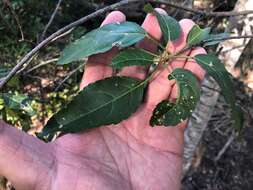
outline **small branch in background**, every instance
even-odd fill
[[[55,91],[58,91],[63,84],[75,73],[80,69],[84,67],[84,64],[80,64],[79,66],[67,74],[67,75],[60,83],[55,89]]]
[[[59,61],[58,60],[58,58],[53,58],[55,59],[49,59],[51,60],[44,61],[30,69],[23,74],[27,74],[41,67],[51,63]]]
[[[174,3],[171,2],[166,0],[146,0],[149,2],[163,4],[176,8],[189,12],[196,14],[205,15],[203,16],[212,17],[224,17],[237,16],[241,16],[251,14],[253,14],[253,10],[249,10],[237,12],[233,11],[219,12],[211,12],[198,10],[187,7],[185,7],[181,5]]]
[[[181,9],[177,9],[174,15],[172,16],[175,17],[178,15],[178,14],[180,10]],[[183,1],[182,6],[184,6],[189,3],[187,2],[190,0],[184,0],[184,3]]]
[[[220,40],[227,40],[238,39],[242,39],[253,38],[253,35],[246,35],[242,36],[231,36],[222,38],[218,38],[207,40],[204,41],[207,42],[208,42]]]
[[[39,38],[39,42],[40,42],[45,38],[46,34],[46,33],[48,29],[52,23],[54,19],[61,4],[62,0],[58,0],[58,2],[51,16],[49,21],[45,27],[45,28],[42,33],[41,37]]]
[[[2,1],[6,4],[14,18],[18,26],[20,32],[21,38],[20,42],[21,41],[24,41],[24,36],[21,24],[20,23],[19,19],[14,10],[12,6],[10,1],[8,0],[7,0]]]
[[[71,33],[74,29],[75,28],[71,28],[71,29],[58,36],[51,40],[51,42],[53,42],[61,38],[62,38],[67,35]]]
[[[35,54],[42,48],[51,42],[51,41],[67,31],[91,19],[107,12],[115,9],[122,6],[126,5],[130,3],[138,2],[140,0],[124,0],[122,1],[114,4],[103,8],[98,10],[91,14],[87,16],[83,17],[76,21],[60,29],[51,35],[41,42],[27,54],[23,57],[9,73],[0,83],[0,89],[10,80],[25,63],[32,58],[34,54]]]
[[[224,146],[219,152],[217,156],[215,157],[214,161],[217,162],[219,161],[222,156],[227,150],[231,144],[234,140],[235,139],[235,135],[233,133],[229,138],[225,145]]]
[[[23,64],[22,68],[19,68],[21,69],[17,71],[16,74],[21,74],[28,66],[32,60],[36,57],[37,57],[38,53],[36,53],[30,58],[32,59],[30,59],[24,64]]]

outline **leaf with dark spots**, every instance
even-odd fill
[[[158,104],[153,113],[150,123],[151,126],[159,125],[170,126],[175,126],[188,118],[192,113],[196,106],[196,105],[200,98],[200,90],[199,83],[197,79],[194,74],[190,71],[178,68],[177,67],[169,76],[169,80],[171,80],[175,79],[178,87],[178,94],[179,94],[176,102],[174,103],[167,100],[165,100]]]

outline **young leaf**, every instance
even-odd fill
[[[44,128],[42,132],[39,136],[46,136],[58,131],[75,133],[87,129],[95,128],[100,126],[112,124],[116,124],[129,117],[138,107],[141,103],[143,99],[144,90],[146,83],[137,79],[126,77],[119,77],[118,76],[104,79],[91,84],[82,91],[80,93],[68,106],[60,111],[54,116],[52,117]]]
[[[135,48],[131,48],[121,52],[118,54],[113,58],[111,66],[115,68],[120,69],[127,66],[139,65],[142,66],[150,66],[154,61],[155,55],[152,54],[142,49]]]
[[[166,46],[168,42],[169,41],[173,41],[177,39],[180,36],[181,32],[181,28],[178,22],[173,18],[167,15],[165,15],[161,14],[156,11],[155,10],[155,14],[158,20],[163,36],[163,44]]]
[[[219,85],[221,89],[221,91],[227,103],[231,105],[233,119],[235,120],[235,124],[234,124],[236,129],[241,129],[243,124],[243,120],[242,115],[240,108],[236,106],[235,101],[235,97],[233,85],[230,75],[225,68],[225,67],[221,62],[215,55],[209,54],[200,54],[195,56],[196,61],[208,74],[214,78]]]
[[[178,68],[173,71],[169,76],[169,80],[171,80],[175,79],[178,87],[179,98],[178,96],[176,103],[169,102],[168,100],[165,100],[158,104],[154,111],[150,121],[150,125],[152,126],[157,125],[174,126],[180,123],[189,117],[192,113],[195,108],[196,105],[200,98],[200,91],[199,82],[193,73],[190,71]]]
[[[10,108],[8,109],[16,110],[25,111],[28,115],[33,116],[35,113],[34,109],[31,106],[31,101],[29,97],[27,95],[21,94],[15,95],[17,94],[4,93],[0,95],[3,98],[5,107]]]
[[[214,34],[210,34],[206,40],[204,40],[204,46],[208,46],[215,45],[225,40],[225,38],[229,37],[230,35],[231,34],[224,32],[226,33]]]
[[[143,39],[146,35],[145,30],[140,26],[135,23],[131,22],[125,22],[119,23],[109,24],[94,30],[88,33],[84,36],[78,40],[66,47],[63,52],[58,62],[61,65],[69,63],[73,61],[76,61],[94,54],[102,53],[108,51],[114,46],[122,48],[130,46]]]
[[[190,47],[191,46],[198,44],[209,37],[210,29],[211,29],[210,27],[203,29],[201,29],[198,25],[194,25],[190,31],[187,37],[187,43]]]

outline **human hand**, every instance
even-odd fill
[[[75,134],[68,134],[51,143],[46,144],[32,137],[18,131],[0,121],[0,174],[5,176],[12,181],[17,190],[68,190],[101,189],[105,190],[122,189],[126,190],[130,189],[175,190],[180,188],[180,182],[182,163],[183,139],[183,133],[186,126],[186,121],[175,127],[164,127],[158,126],[152,129],[149,125],[149,119],[156,104],[165,99],[169,98],[173,100],[177,97],[177,89],[174,81],[170,81],[166,78],[172,70],[179,67],[191,70],[201,81],[205,73],[194,61],[174,60],[170,65],[167,70],[162,71],[149,85],[145,102],[130,118],[122,122],[116,126],[107,126],[98,128],[85,133]],[[112,57],[118,50],[114,49],[109,52],[102,54],[90,57],[85,72],[81,85],[82,88],[95,81],[112,75],[112,69],[108,66]],[[180,38],[176,41],[168,45],[168,51],[175,52],[185,47],[187,34],[194,24],[191,20],[186,19],[179,21],[183,31]],[[151,35],[158,40],[161,38],[161,32],[155,16],[148,14],[143,24],[144,29]],[[144,78],[147,72],[143,68],[134,66],[123,69],[119,74],[139,78]],[[125,17],[121,12],[115,11],[108,15],[103,24],[125,21]],[[156,46],[146,39],[137,45],[138,46],[155,52]],[[190,52],[186,52],[192,56],[206,51],[202,48],[197,48]],[[158,11],[165,14],[163,10],[158,9]]]

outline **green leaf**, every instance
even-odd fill
[[[146,50],[134,48],[132,48],[121,52],[118,54],[113,58],[111,66],[115,68],[120,69],[127,66],[132,66],[136,65],[143,66],[150,66],[154,61],[155,57],[156,56],[151,53],[147,52]]]
[[[60,111],[54,116],[52,117],[44,128],[42,132],[39,136],[46,136],[58,131],[74,133],[87,129],[95,128],[100,126],[112,124],[116,124],[129,117],[138,107],[142,102],[144,93],[144,89],[146,82],[137,79],[126,77],[119,77],[117,76],[104,79],[96,82],[89,85],[82,91],[75,98],[68,106]]]
[[[200,98],[200,89],[199,82],[193,73],[190,71],[178,68],[177,67],[169,76],[169,80],[171,80],[175,79],[178,86],[178,90],[179,96],[177,99],[176,103],[173,103],[167,100],[165,100],[158,104],[154,111],[150,121],[150,126],[159,125],[170,126],[174,126],[180,123],[188,118],[192,113],[196,106],[196,105]]]
[[[208,37],[208,39],[204,40],[204,46],[208,46],[215,45],[227,39],[223,39],[226,38],[230,36],[230,33],[226,33],[227,32],[223,33],[215,34],[210,34]]]
[[[69,63],[73,61],[77,61],[83,58],[87,57],[91,55],[105,52],[116,46],[117,47],[124,48],[130,46],[143,39],[146,35],[145,30],[140,26],[135,23],[131,22],[125,22],[119,23],[109,24],[94,30],[88,33],[84,36],[78,40],[66,47],[63,52],[58,62],[61,65]]]
[[[191,46],[198,44],[209,37],[209,34],[211,29],[210,27],[203,29],[201,29],[198,25],[194,25],[190,31],[187,37],[187,43],[190,47]]]
[[[35,111],[34,110],[31,106],[31,102],[30,98],[26,95],[22,94],[18,94],[2,93],[0,96],[3,98],[5,107],[6,107],[13,110],[25,111],[28,115],[32,116],[35,115]]]
[[[181,32],[181,28],[178,22],[173,18],[167,15],[165,15],[161,14],[156,11],[155,10],[155,14],[158,20],[160,27],[162,31],[163,37],[163,44],[166,46],[169,41],[173,41],[177,39],[180,36]]]
[[[243,124],[243,118],[242,113],[240,109],[236,104],[233,84],[230,75],[225,68],[224,64],[222,64],[220,60],[214,55],[210,54],[200,54],[195,56],[196,61],[208,74],[214,78],[219,85],[221,89],[221,91],[227,103],[230,104],[232,111],[232,118],[235,120],[234,125],[236,129],[241,129]]]

